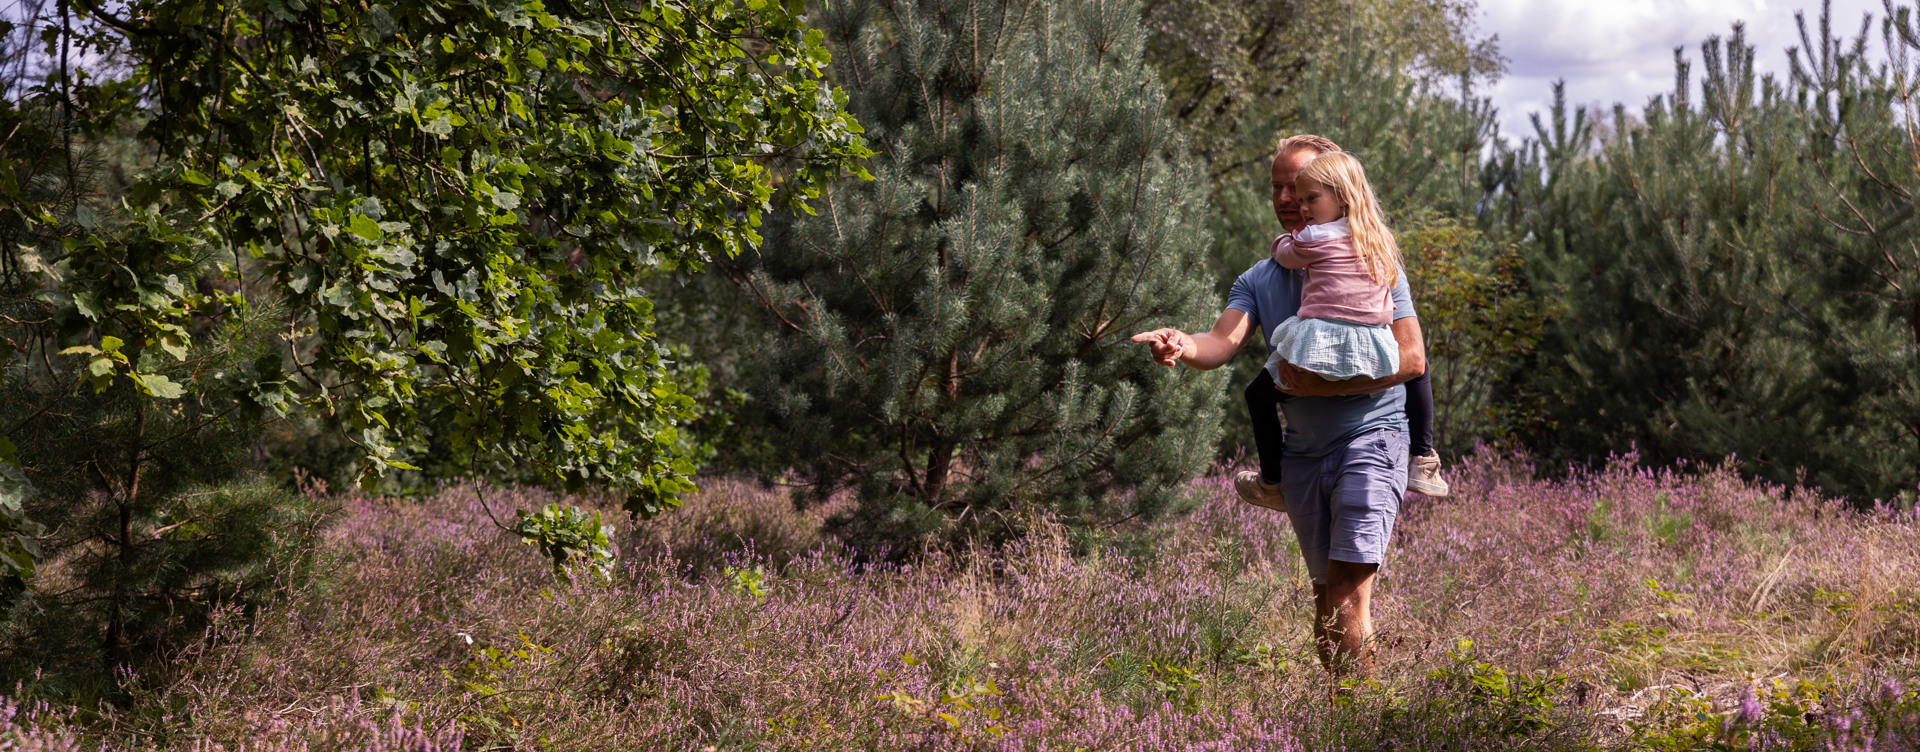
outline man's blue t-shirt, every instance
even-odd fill
[[[1396,387],[1369,394],[1327,397],[1292,397],[1281,403],[1286,420],[1284,451],[1291,456],[1323,457],[1361,434],[1382,429],[1407,430],[1404,389]],[[1286,269],[1268,258],[1255,264],[1235,281],[1229,293],[1227,308],[1244,312],[1262,332],[1271,354],[1274,329],[1299,311],[1304,273],[1300,270]],[[1395,320],[1416,316],[1405,274],[1400,275],[1391,291]]]

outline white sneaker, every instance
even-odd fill
[[[1279,485],[1265,482],[1258,471],[1244,470],[1236,473],[1233,484],[1238,497],[1247,503],[1264,508],[1285,512],[1286,508]]]
[[[1441,462],[1436,453],[1429,455],[1412,457],[1409,470],[1408,489],[1412,492],[1431,497],[1443,498],[1450,496],[1450,486],[1440,474]]]

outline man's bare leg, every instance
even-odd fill
[[[1316,613],[1314,628],[1315,641],[1323,664],[1336,679],[1351,674],[1364,678],[1370,676],[1373,666],[1372,626],[1370,612],[1371,589],[1378,569],[1378,564],[1353,563],[1334,560],[1327,563],[1326,585],[1315,585]]]

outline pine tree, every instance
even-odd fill
[[[1675,89],[1649,105],[1640,124],[1616,107],[1611,135],[1598,141],[1587,112],[1568,113],[1561,96],[1533,142],[1496,163],[1506,174],[1495,213],[1533,243],[1544,294],[1566,302],[1568,314],[1549,328],[1535,382],[1550,398],[1556,427],[1541,443],[1555,459],[1592,458],[1637,447],[1648,462],[1736,457],[1746,471],[1780,482],[1807,481],[1857,498],[1909,496],[1920,482],[1920,240],[1913,222],[1920,129],[1912,119],[1917,35],[1904,11],[1884,37],[1893,65],[1878,69],[1865,63],[1866,37],[1843,43],[1823,16],[1814,35],[1805,28],[1789,79],[1756,76],[1741,30],[1702,45],[1701,98],[1691,96],[1691,66],[1677,53]]]
[[[1024,502],[1042,502],[1073,519],[1116,518],[1161,511],[1210,459],[1219,420],[1220,374],[1156,367],[1126,338],[1146,328],[1203,324],[1220,310],[1205,268],[1205,181],[1165,114],[1162,90],[1143,66],[1139,8],[1134,0],[856,0],[830,3],[812,19],[835,49],[835,72],[877,155],[868,165],[876,179],[837,186],[807,215],[772,229],[765,252],[731,273],[771,321],[751,389],[763,419],[784,435],[782,460],[800,472],[816,500],[842,488],[859,488],[860,509],[842,521],[855,536],[894,541],[940,523],[941,512],[986,511]]]

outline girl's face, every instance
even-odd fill
[[[1326,224],[1341,218],[1346,214],[1346,205],[1330,190],[1316,181],[1305,176],[1298,176],[1295,183],[1295,191],[1299,201],[1301,214],[1308,225]]]

